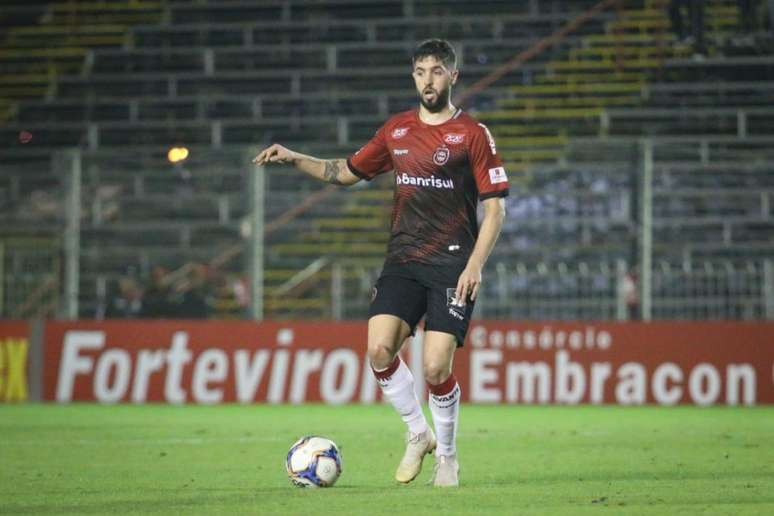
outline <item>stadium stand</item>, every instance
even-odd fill
[[[155,264],[175,270],[185,263],[214,263],[218,283],[231,284],[243,268],[239,251],[247,208],[244,192],[250,149],[275,140],[324,157],[344,156],[368,139],[389,114],[412,107],[416,103],[406,63],[416,40],[439,35],[453,40],[462,59],[461,92],[596,3],[589,1],[517,1],[289,0],[201,2],[83,1],[20,6],[12,27],[3,26],[0,95],[0,140],[6,143],[0,189],[5,238],[33,235],[57,239],[64,190],[57,149],[74,146],[83,148],[81,315],[99,314],[118,279],[128,274],[148,277]],[[695,56],[671,34],[662,1],[625,1],[623,9],[605,11],[471,99],[466,106],[491,127],[513,184],[508,223],[489,268],[500,280],[491,283],[479,310],[494,317],[615,318],[618,279],[636,263],[638,171],[642,138],[649,137],[654,149],[654,252],[661,276],[697,274],[688,264],[705,259],[711,273],[748,286],[747,294],[705,302],[734,304],[721,310],[679,308],[680,295],[666,279],[653,295],[663,297],[659,317],[761,317],[761,294],[749,277],[762,275],[761,260],[774,256],[773,182],[774,158],[769,142],[774,131],[774,51],[766,35],[738,44],[736,2],[721,0],[707,1],[707,55]],[[366,187],[320,195],[323,200],[278,229],[267,230],[265,314],[274,317],[360,317],[385,246],[392,183],[382,179]],[[285,216],[320,186],[280,167],[267,172],[267,223]],[[227,290],[211,302],[220,316],[236,316],[243,308]],[[165,152],[176,143],[191,148],[190,159],[170,166]],[[57,289],[48,273],[21,290],[36,293],[35,285]],[[344,307],[331,302],[332,289],[346,302]],[[30,132],[31,142],[20,143],[20,131]],[[182,279],[191,267],[170,278]]]

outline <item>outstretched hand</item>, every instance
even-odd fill
[[[295,152],[278,144],[274,144],[259,153],[252,161],[257,165],[262,165],[266,163],[285,163],[292,162],[297,156]]]

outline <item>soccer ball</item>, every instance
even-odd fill
[[[332,441],[322,436],[305,436],[294,443],[287,454],[286,463],[287,474],[292,483],[299,487],[332,487],[342,472],[342,457],[337,445]]]

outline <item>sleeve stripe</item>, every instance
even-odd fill
[[[364,180],[369,181],[373,178],[367,176],[367,175],[356,168],[352,163],[351,158],[347,158],[346,162],[348,167],[352,173]]]
[[[501,197],[507,197],[509,194],[509,188],[504,189],[492,192],[485,193],[480,195],[479,198],[481,200],[485,200],[490,198]]]

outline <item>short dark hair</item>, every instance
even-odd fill
[[[428,39],[421,42],[414,50],[412,57],[412,65],[414,65],[417,61],[429,56],[431,56],[442,62],[448,68],[455,69],[457,60],[455,51],[451,44],[447,41],[442,39]]]

